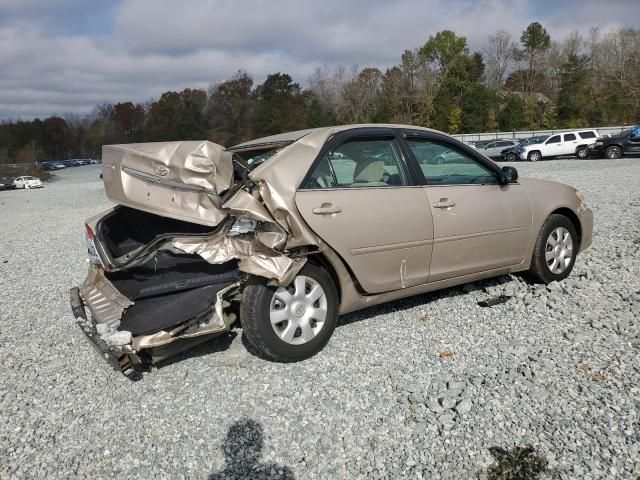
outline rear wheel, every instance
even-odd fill
[[[338,296],[336,287],[331,277],[324,269],[312,264],[306,264],[290,285],[286,287],[269,286],[265,277],[251,276],[244,290],[240,311],[240,318],[243,330],[249,343],[261,357],[280,362],[293,362],[306,359],[316,354],[327,344],[336,326],[338,315]]]
[[[540,152],[538,151],[533,151],[528,154],[528,160],[532,162],[539,161],[542,159],[542,156]]]
[[[622,151],[619,147],[615,146],[611,146],[606,149],[605,153],[605,157],[609,159],[614,159],[621,158],[622,156]]]
[[[529,273],[533,280],[542,283],[549,283],[553,281],[560,281],[569,275],[574,265],[579,246],[576,231],[572,222],[565,215],[553,214],[547,218],[540,231],[534,247],[533,255]]]
[[[588,151],[586,147],[579,147],[576,152],[577,157],[580,159],[586,159],[589,155]]]

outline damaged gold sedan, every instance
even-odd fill
[[[89,274],[82,286],[71,289],[71,305],[78,323],[99,351],[117,370],[134,377],[147,362],[157,362],[176,352],[230,330],[238,315],[247,341],[259,355],[274,361],[298,361],[312,356],[326,345],[335,327],[338,315],[387,301],[489,277],[521,271],[544,283],[563,279],[571,272],[577,253],[591,244],[593,218],[582,193],[558,183],[519,178],[513,167],[500,167],[473,149],[444,134],[419,127],[392,125],[352,125],[293,132],[255,140],[228,149],[205,140],[104,146],[102,170],[106,194],[117,206],[86,221],[86,236],[89,258]]]

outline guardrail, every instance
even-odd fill
[[[541,130],[511,131],[493,132],[465,134],[457,134],[451,135],[455,138],[462,141],[474,141],[489,140],[501,138],[507,139],[510,138],[524,138],[538,136],[550,135],[567,132],[585,130],[596,130],[600,136],[607,135],[616,135],[633,126],[610,126],[608,127],[594,127]]]

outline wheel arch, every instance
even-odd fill
[[[333,264],[326,255],[322,252],[317,252],[307,256],[307,261],[324,269],[328,272],[335,284],[339,299],[339,302],[341,302],[343,294],[342,287],[342,283],[336,269]]]
[[[582,240],[582,226],[580,221],[577,215],[574,211],[569,208],[562,207],[550,212],[549,216],[555,214],[563,215],[569,219],[572,223],[576,231],[577,236],[578,248],[581,244]]]

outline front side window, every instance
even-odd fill
[[[560,143],[561,142],[561,138],[560,135],[557,135],[553,136],[547,140],[546,144]]]
[[[575,134],[565,134],[564,137],[564,141],[572,141],[576,140],[576,138]]]
[[[312,189],[333,188],[353,188],[402,186],[408,184],[407,176],[402,167],[392,139],[377,139],[373,140],[355,140],[344,143],[324,157],[315,168],[303,187]]]
[[[433,140],[422,140],[412,139],[407,142],[418,162],[428,184],[476,184],[497,183],[497,178],[493,171],[481,164],[464,152],[447,143]]]

